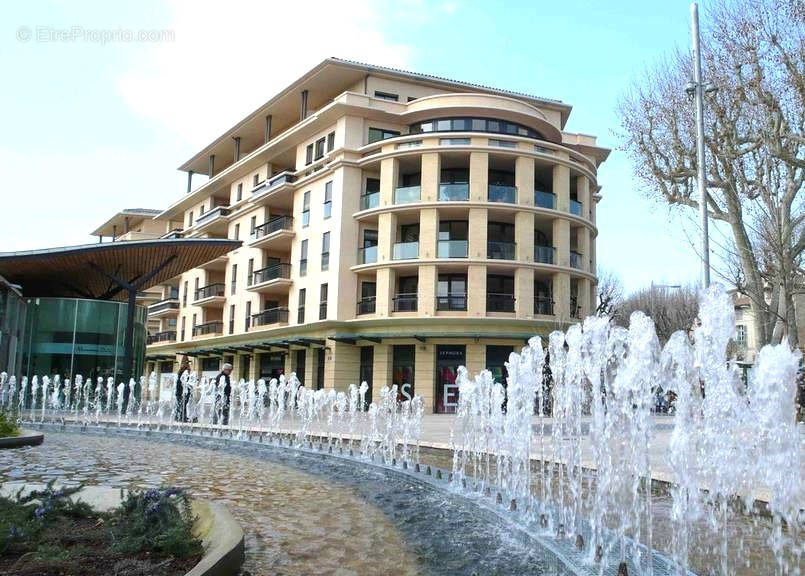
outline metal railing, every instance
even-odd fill
[[[224,283],[215,283],[196,289],[194,293],[194,300],[197,301],[212,297],[221,297],[225,296],[226,287]]]
[[[512,242],[488,241],[487,246],[487,258],[491,259],[512,260],[516,260],[516,243]]]
[[[153,314],[168,310],[178,310],[180,306],[178,296],[160,301],[148,306],[148,314]]]
[[[290,279],[291,271],[291,265],[288,263],[281,263],[277,264],[274,264],[265,268],[254,271],[251,276],[249,285],[255,285],[278,279]]]
[[[169,330],[167,331],[158,332],[149,336],[147,340],[147,344],[152,344],[162,342],[172,342],[176,341],[177,334],[177,330]]]
[[[261,311],[261,312],[251,315],[250,320],[250,326],[261,326],[288,322],[289,310],[283,307],[278,307]]]
[[[486,305],[487,312],[514,312],[515,298],[513,294],[499,293],[488,293],[487,296],[487,307]]]
[[[198,217],[196,221],[196,226],[219,216],[227,216],[230,214],[230,210],[226,207],[222,206],[218,206],[206,212]]]
[[[418,186],[399,187],[394,190],[394,204],[403,204],[419,202],[421,198],[421,187],[417,185]]]
[[[468,240],[440,240],[438,243],[437,252],[438,258],[467,258],[468,254]]]
[[[418,258],[418,251],[419,245],[418,240],[414,242],[398,242],[393,245],[393,250],[392,259],[395,260],[414,259]]]
[[[376,297],[365,297],[360,299],[357,303],[357,315],[367,314],[371,314],[375,313],[376,309]]]
[[[380,192],[372,192],[360,196],[360,210],[366,210],[376,208],[379,206]]]
[[[193,327],[192,331],[193,337],[197,336],[213,334],[223,334],[223,321],[213,321],[202,324]]]
[[[569,263],[572,268],[582,269],[583,265],[583,258],[581,253],[571,250],[570,253]]]
[[[377,245],[372,246],[368,246],[358,249],[358,264],[366,264],[377,263],[378,249]]]
[[[413,312],[417,311],[418,297],[417,293],[399,293],[392,299],[393,305],[393,312]]]
[[[555,263],[555,248],[550,246],[535,245],[534,250],[534,260],[536,263],[553,264]]]
[[[281,230],[293,230],[293,217],[289,216],[278,216],[258,226],[256,226],[252,235],[255,240]]]
[[[534,190],[534,202],[537,207],[539,207],[551,209],[555,209],[556,205],[556,197],[553,193],[545,191],[539,190]]]
[[[536,296],[534,299],[534,314],[545,315],[554,315],[554,302],[551,296]]]
[[[444,311],[467,311],[467,293],[448,293],[450,294],[437,296],[437,310]]]
[[[467,201],[469,198],[469,183],[440,183],[439,190],[439,201]]]
[[[488,201],[491,202],[516,203],[517,189],[515,186],[492,184],[488,184]]]

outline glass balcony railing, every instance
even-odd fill
[[[570,211],[573,215],[582,216],[583,210],[583,204],[574,199],[570,199],[569,203]]]
[[[488,189],[488,202],[516,203],[517,191],[516,186],[489,184]]]
[[[199,288],[195,291],[195,295],[194,299],[197,301],[213,297],[221,297],[225,296],[225,283],[215,283]]]
[[[358,254],[358,264],[371,264],[377,262],[378,254],[378,249],[377,245],[373,246],[367,246],[359,249]]]
[[[394,244],[392,256],[393,260],[397,260],[414,259],[418,258],[418,251],[419,243],[418,242],[399,242]]]
[[[406,187],[399,187],[394,190],[394,204],[403,204],[419,202],[421,198],[421,186],[410,186]]]
[[[534,194],[535,196],[534,200],[535,206],[543,208],[554,209],[556,208],[556,196],[552,193],[540,190],[535,190]]]
[[[252,273],[250,285],[256,285],[273,280],[290,278],[291,268],[290,264],[286,263],[282,263],[278,264],[274,264],[268,267],[255,271]]]
[[[357,304],[357,315],[370,314],[375,313],[376,307],[376,297],[364,297],[359,300]]]
[[[251,315],[250,326],[260,326],[283,323],[284,324],[288,322],[288,318],[289,312],[287,308],[281,307],[264,310],[264,311]]]
[[[515,298],[513,294],[497,293],[489,293],[487,296],[487,312],[514,312]]]
[[[468,254],[468,240],[440,240],[438,243],[438,258],[467,258]]]
[[[515,260],[516,244],[511,242],[488,241],[487,246],[487,258],[490,259],[511,260]]]
[[[469,183],[441,183],[439,189],[439,201],[467,201],[469,198]]]
[[[154,314],[167,311],[179,309],[179,301],[177,296],[160,301],[148,306],[148,314]]]
[[[449,293],[445,295],[437,295],[437,310],[442,311],[466,311],[467,307],[467,297],[466,293]]]
[[[360,210],[366,210],[376,208],[379,206],[380,192],[373,192],[365,194],[360,197]]]
[[[226,207],[222,206],[218,206],[210,210],[197,218],[196,223],[196,227],[214,218],[221,216],[227,216],[230,214],[230,210]]]
[[[534,298],[534,314],[543,315],[552,315],[554,314],[553,310],[554,304],[552,297],[548,296],[541,296],[539,295]]]
[[[158,332],[148,337],[147,343],[152,344],[164,342],[172,342],[176,341],[177,331],[175,330],[170,330],[166,331]]]
[[[553,264],[555,263],[555,248],[550,246],[535,245],[534,250],[534,260],[536,263]]]
[[[281,230],[293,230],[293,218],[289,216],[279,216],[268,221],[254,228],[253,239],[258,239],[278,231]]]
[[[582,269],[583,265],[583,260],[582,255],[578,252],[574,251],[570,251],[570,257],[569,261],[571,268]]]
[[[393,299],[393,312],[413,312],[417,311],[417,307],[418,297],[417,293],[398,293]]]
[[[223,321],[213,321],[195,326],[192,330],[193,336],[197,336],[213,334],[223,334]]]

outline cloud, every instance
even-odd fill
[[[130,55],[129,65],[119,81],[119,89],[127,104],[139,115],[163,125],[195,148],[204,146],[321,60],[333,56],[404,68],[409,63],[410,47],[388,41],[381,30],[385,15],[377,3],[366,0],[272,2],[235,1],[227,2],[223,10],[219,2],[176,2],[172,4],[175,40],[151,45]]]

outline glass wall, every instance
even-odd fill
[[[11,375],[19,375],[22,367],[22,346],[25,323],[25,317],[26,303],[19,292],[2,278],[0,278],[0,371],[4,371]]]
[[[85,378],[114,377],[116,381],[122,378],[127,314],[127,304],[118,302],[59,298],[32,298],[27,300],[26,334],[23,352],[23,373],[29,377],[58,374],[63,378],[72,378],[80,374]],[[133,375],[136,379],[143,373],[146,337],[146,308],[138,306],[135,310],[133,340]]]

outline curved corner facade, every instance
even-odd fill
[[[190,237],[228,237],[245,241],[242,247],[163,286],[163,300],[149,307],[149,317],[161,327],[150,336],[149,367],[163,373],[174,372],[176,353],[196,357],[195,368],[204,373],[216,373],[222,361],[232,362],[237,378],[267,378],[294,371],[306,386],[342,389],[365,380],[376,398],[382,385],[396,383],[404,396],[423,395],[428,412],[452,412],[457,401],[456,370],[462,364],[473,372],[488,368],[501,380],[509,354],[535,335],[544,335],[592,312],[595,301],[596,204],[600,198],[596,170],[607,154],[592,137],[561,132],[571,108],[558,102],[430,77],[328,60],[182,166],[189,174],[188,192],[158,218],[181,223],[172,234]],[[194,189],[189,182],[205,167],[209,179]],[[297,100],[297,115],[289,117],[288,97]]]

